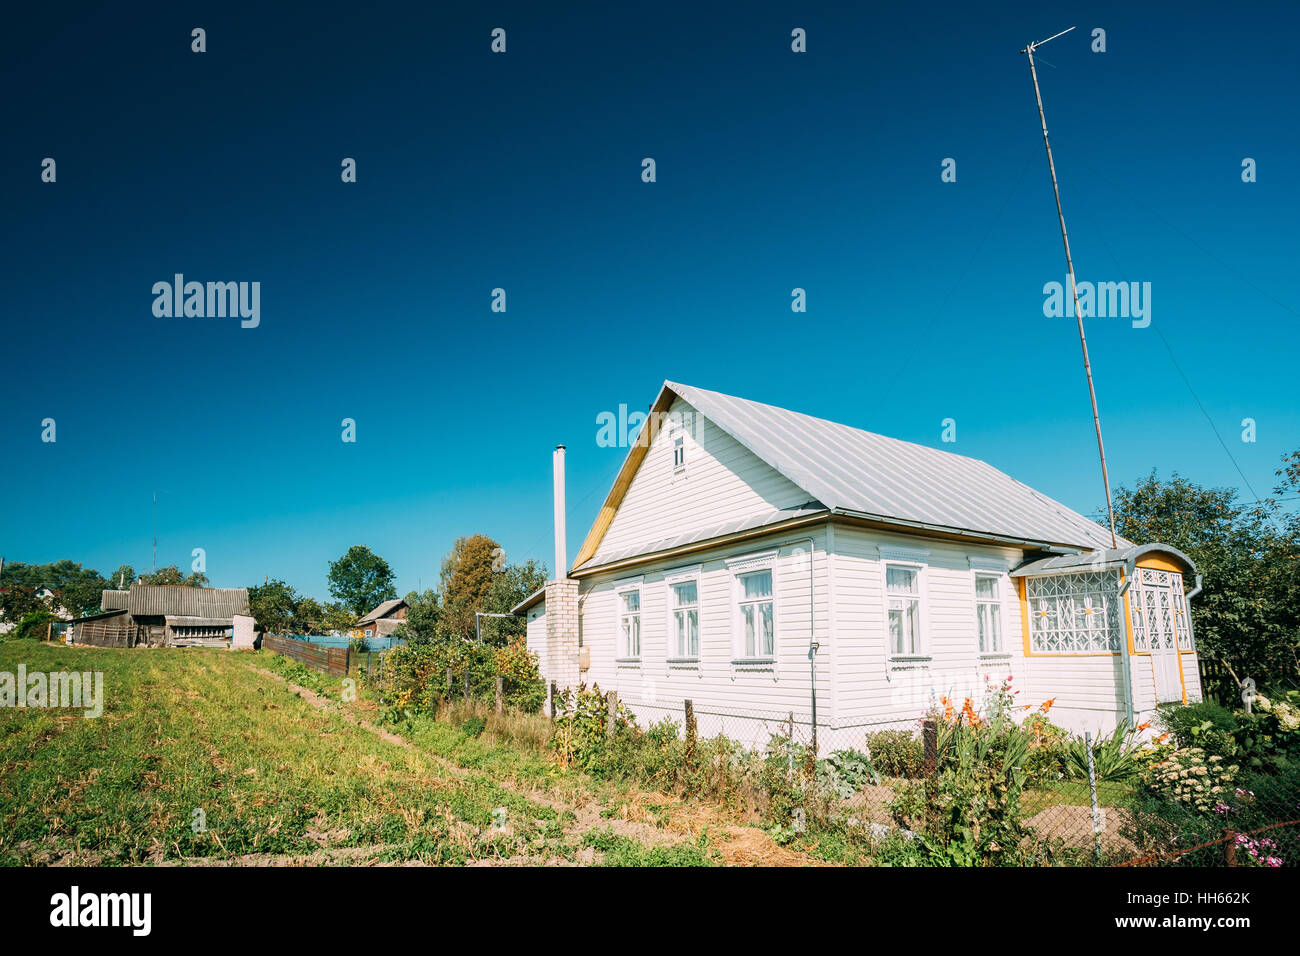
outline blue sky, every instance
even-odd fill
[[[1300,408],[1295,400],[1297,171],[1295,5],[1030,4],[844,9],[843,5],[753,4],[724,13],[693,5],[437,5],[307,5],[296,11],[178,3],[15,10],[0,43],[7,116],[0,165],[4,382],[1,550],[12,562],[70,558],[101,569],[151,565],[151,493],[158,488],[159,564],[187,564],[202,546],[214,585],[249,585],[271,575],[324,598],[326,565],[353,544],[368,544],[395,567],[401,592],[430,582],[456,535],[487,532],[515,559],[551,560],[550,449],[568,444],[571,557],[623,459],[623,449],[597,447],[596,416],[621,404],[644,409],[666,377],[937,446],[948,417],[959,441],[944,448],[982,459],[1087,514],[1103,506],[1074,320],[1044,318],[1042,286],[1065,272],[1024,45],[1075,23],[1080,29],[1042,49],[1040,75],[1079,279],[1152,283],[1151,327],[1098,317],[1087,326],[1113,484],[1131,484],[1154,468],[1213,485],[1246,486],[1178,372],[1180,367],[1253,489],[1266,494],[1280,456],[1300,446]],[[152,285],[178,273],[197,281],[260,281],[262,321],[154,317]],[[493,27],[507,29],[507,54],[488,51]],[[790,313],[792,288],[807,289],[808,313]],[[790,52],[792,28],[807,29],[808,53]],[[194,26],[207,29],[207,53],[189,51]],[[357,159],[357,183],[340,182],[342,158]],[[57,160],[57,183],[40,182],[42,158]],[[1242,158],[1257,160],[1258,182],[1241,182]],[[357,443],[340,441],[342,418],[357,421]],[[1106,53],[1090,52],[1092,28],[1106,29]],[[657,183],[641,182],[642,158],[656,159]],[[489,311],[495,287],[507,290],[507,313]],[[56,419],[57,442],[41,442],[42,419]],[[939,180],[946,157],[957,160],[957,182]],[[1257,442],[1240,440],[1246,417],[1257,421]]]

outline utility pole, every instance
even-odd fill
[[[154,488],[153,495],[153,572],[156,575],[157,528],[157,492]]]
[[[1106,498],[1108,519],[1113,548],[1117,547],[1117,535],[1095,389],[1093,380],[1070,248],[1042,100],[1033,57],[1034,51],[1048,42],[1076,29],[1072,27],[1038,43],[1031,43],[1020,52],[1028,57],[1054,193],[1065,254],[1084,366],[1091,404]]]

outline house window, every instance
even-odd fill
[[[673,437],[673,468],[675,473],[684,471],[686,465],[685,454],[685,436],[680,431],[676,431]]]
[[[772,568],[737,574],[737,601],[740,630],[738,652],[745,658],[771,659],[774,655],[774,621]]]
[[[366,629],[363,635],[367,638],[371,638],[373,635],[372,629]]]
[[[895,656],[915,656],[921,654],[922,648],[921,631],[920,568],[889,564],[886,568],[886,588],[888,600],[888,623],[891,654]]]
[[[1000,579],[997,575],[977,574],[975,580],[978,644],[979,654],[1001,654],[1004,650],[1002,630]]]
[[[620,657],[627,659],[639,659],[641,655],[640,632],[640,589],[631,589],[619,592],[620,620]]]
[[[670,584],[672,620],[673,655],[680,659],[697,659],[699,650],[698,627],[698,581],[693,580]]]
[[[1059,654],[1092,654],[1118,652],[1123,628],[1118,572],[1089,572],[1031,577],[1027,579],[1026,592],[1030,621],[1031,650],[1036,653]]]

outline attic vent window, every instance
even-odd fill
[[[673,467],[674,473],[679,473],[684,471],[686,466],[685,447],[685,435],[679,431],[673,435]]]

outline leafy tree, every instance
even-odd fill
[[[409,592],[404,599],[408,605],[407,619],[394,633],[394,637],[405,640],[416,645],[433,643],[437,637],[437,629],[440,612],[439,594],[433,589],[426,589],[422,592],[416,591]]]
[[[358,616],[340,604],[334,603],[324,605],[325,610],[320,625],[323,631],[327,633],[333,633],[345,634],[353,628],[357,622]]]
[[[394,574],[387,562],[365,546],[358,545],[350,548],[339,560],[330,562],[328,580],[331,595],[354,614],[361,615],[383,602],[395,598]]]
[[[140,582],[147,585],[180,585],[194,587],[210,587],[210,581],[204,573],[195,571],[186,577],[176,565],[171,565],[140,577]]]
[[[250,612],[259,627],[271,633],[283,634],[292,632],[298,600],[296,593],[287,583],[278,579],[271,579],[262,585],[258,585],[248,588]]]
[[[522,564],[508,564],[502,572],[496,575],[483,603],[482,610],[495,613],[508,613],[523,600],[543,586],[548,578],[545,565],[531,559]],[[482,632],[484,641],[500,647],[526,635],[526,621],[522,618],[492,618],[482,620]]]
[[[48,564],[6,563],[0,593],[0,612],[7,620],[16,621],[33,611],[66,609],[68,613],[75,616],[99,610],[101,595],[108,582],[95,570],[82,567],[79,563],[64,559]],[[56,597],[44,602],[34,594],[40,587],[47,587],[56,592]]]
[[[88,569],[81,575],[65,581],[55,603],[62,606],[70,615],[79,616],[96,612],[101,608],[103,591],[110,588],[110,582],[94,571]]]
[[[110,584],[112,589],[129,589],[136,579],[136,574],[132,566],[123,564],[109,577]]]
[[[476,534],[458,538],[441,564],[441,608],[439,628],[446,638],[470,640],[475,637],[475,612],[486,610],[485,601],[492,589],[495,577],[505,569],[502,559],[504,553],[496,541],[485,535]]]

